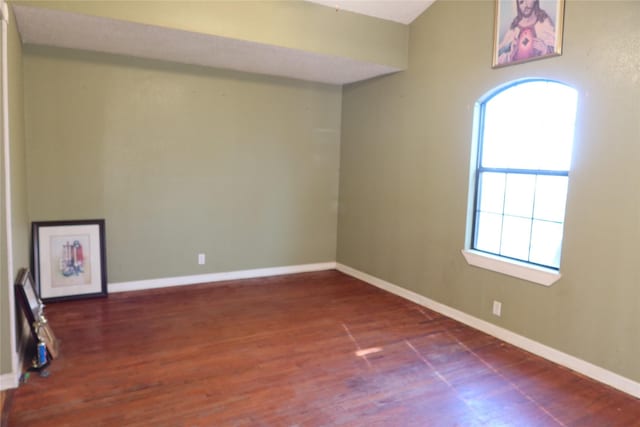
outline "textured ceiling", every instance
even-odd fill
[[[436,0],[306,0],[308,1],[330,7],[340,10],[344,10],[357,13],[405,24],[409,24],[430,6]]]

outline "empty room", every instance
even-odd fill
[[[226,1],[156,0],[2,1],[0,211],[0,426],[640,426],[640,142],[640,0],[444,0]]]

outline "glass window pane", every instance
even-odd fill
[[[536,175],[512,174],[508,174],[507,177],[505,201],[504,211],[505,215],[519,216],[531,218],[533,213],[533,204],[535,191],[536,179]]]
[[[570,166],[575,124],[575,117],[577,105],[577,91],[563,84],[547,81],[533,81],[512,86],[495,95],[484,104],[484,128],[482,134],[483,145],[481,163],[485,167],[491,167],[542,170],[569,170]]]
[[[498,254],[500,250],[500,240],[502,225],[502,215],[480,212],[478,215],[478,219],[476,233],[476,243],[475,248],[479,250],[485,251]]]
[[[480,177],[480,210],[484,212],[490,212],[502,214],[504,202],[505,180],[505,173],[482,173]]]
[[[528,260],[530,236],[531,230],[531,220],[517,217],[504,216],[503,223],[503,232],[501,242],[501,249],[500,254],[506,256],[527,261]]]
[[[534,220],[532,230],[531,244],[530,261],[536,263],[556,268],[560,267],[560,260],[563,231],[563,224],[552,222]]]
[[[567,176],[538,176],[536,185],[535,196],[534,218],[551,221],[564,222],[568,180]]]
[[[479,126],[479,155],[480,173],[477,184],[477,205],[474,242],[477,249],[533,263],[559,268],[560,256],[568,183],[568,176],[537,175],[537,171],[558,171],[565,175],[570,170],[578,97],[576,90],[561,83],[538,80],[529,80],[498,89],[481,104]]]
[[[510,109],[497,104],[494,98],[485,105],[485,111],[484,130],[482,136],[482,142],[483,146],[481,164],[485,167],[507,167],[512,164],[518,165],[521,163],[513,161],[518,158],[518,146],[513,139],[513,129],[508,125],[512,122]]]

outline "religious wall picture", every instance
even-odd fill
[[[32,223],[33,263],[32,269],[41,300],[45,302],[74,299],[107,296],[107,285],[105,239],[105,222],[102,218],[97,220],[53,221],[36,222]]]
[[[562,44],[564,5],[564,0],[496,0],[493,64],[493,68],[554,56],[560,55],[562,51]]]

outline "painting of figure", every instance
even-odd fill
[[[497,67],[552,56],[560,55],[562,43],[562,31],[564,4],[564,0],[496,0],[496,11],[493,66]]]

